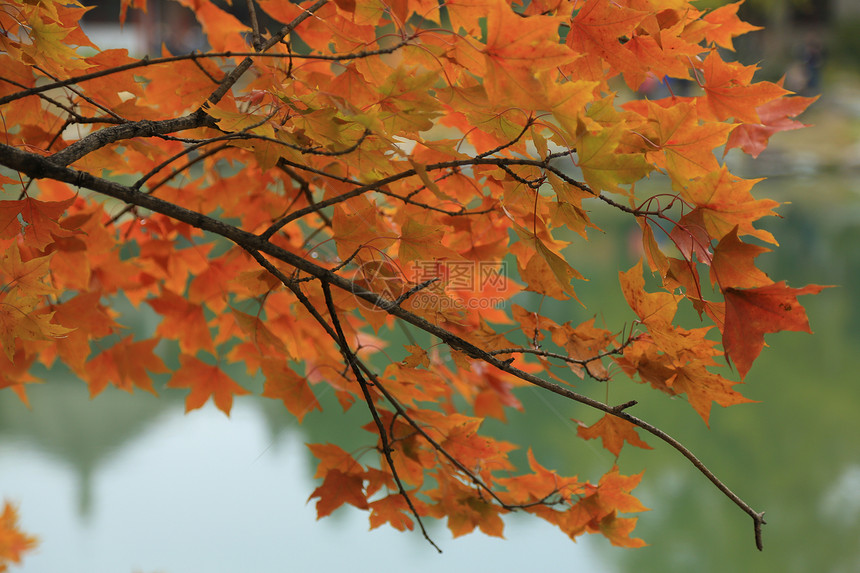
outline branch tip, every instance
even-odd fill
[[[612,407],[612,412],[619,413],[629,408],[638,404],[638,401],[634,400],[630,400],[630,401],[620,404],[616,406]]]

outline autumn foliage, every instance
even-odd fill
[[[642,506],[632,494],[642,475],[625,476],[614,465],[595,483],[544,468],[529,449],[527,467],[515,467],[508,455],[517,446],[482,434],[482,420],[521,406],[514,388],[530,384],[585,406],[579,433],[618,456],[624,444],[648,449],[647,434],[674,446],[752,517],[759,535],[763,515],[738,498],[674,438],[630,413],[636,403],[606,404],[587,395],[612,376],[626,376],[670,396],[682,395],[707,424],[713,403],[728,406],[748,401],[737,388],[763,347],[766,332],[810,330],[798,296],[817,293],[822,287],[792,288],[756,269],[755,258],[777,240],[754,223],[775,213],[778,202],[753,196],[754,181],[732,175],[721,158],[732,147],[757,157],[774,133],[803,126],[795,119],[813,100],[792,95],[778,83],[754,80],[755,67],[732,61],[733,38],[756,29],[737,18],[738,3],[703,12],[686,0],[452,0],[233,2],[235,9],[203,0],[178,0],[194,11],[210,47],[205,53],[136,55],[95,46],[77,25],[86,9],[71,2],[17,0],[0,4],[0,177],[4,192],[0,207],[0,385],[26,402],[32,367],[62,363],[85,383],[94,399],[111,384],[129,392],[185,392],[187,412],[211,402],[229,416],[235,397],[255,393],[280,402],[298,421],[321,407],[321,392],[334,392],[342,409],[364,408],[369,452],[349,452],[334,444],[310,444],[320,485],[311,494],[321,518],[346,503],[368,512],[371,527],[420,528],[428,517],[445,519],[455,537],[475,530],[502,536],[504,514],[518,510],[548,520],[570,537],[599,532],[619,546],[643,545],[631,533]],[[620,287],[632,311],[624,324],[562,322],[539,314],[543,297],[591,307],[577,295],[577,253],[588,247],[589,210],[612,210],[639,224],[644,261],[619,273]],[[656,100],[626,96],[654,78],[691,89]],[[158,316],[158,325],[145,335],[128,328],[135,313],[118,313],[119,302]],[[405,348],[386,346],[385,337],[400,322],[424,337]],[[692,305],[703,321],[697,329],[679,327],[676,314],[682,305]],[[660,173],[668,179],[660,193],[643,193],[635,183]],[[124,0],[122,18],[147,7],[145,0]]]

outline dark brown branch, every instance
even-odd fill
[[[583,359],[577,359],[566,355],[543,350],[539,348],[514,348],[498,349],[487,353],[494,356],[508,354],[531,354],[561,360],[568,363],[579,365],[585,367],[587,373],[595,380],[604,382],[609,380],[609,378],[596,376],[590,372],[588,368],[589,364],[593,362],[598,361],[605,357],[623,353],[624,349],[634,342],[639,339],[639,336],[630,336],[624,343],[616,347],[603,351],[597,353],[593,356]]]
[[[318,279],[322,282],[352,293],[356,296],[438,338],[450,347],[474,359],[483,361],[511,375],[556,394],[625,420],[639,427],[668,444],[684,456],[723,493],[754,520],[757,546],[761,549],[760,527],[764,523],[763,514],[755,511],[726,485],[686,447],[664,431],[647,422],[594,399],[514,367],[509,361],[503,361],[455,334],[405,310],[393,302],[360,287],[351,281],[311,261],[269,242],[258,236],[218,220],[149,195],[143,194],[124,185],[56,164],[49,159],[0,143],[0,164],[35,178],[48,178],[85,188],[162,214],[195,227],[224,237],[246,249],[260,251]]]
[[[118,122],[127,122],[128,120],[120,116],[108,107],[99,103],[82,93],[76,88],[71,85],[67,86],[67,88],[75,94],[97,108],[104,112]],[[33,67],[55,81],[57,78],[39,66],[35,66]]]
[[[62,165],[68,165],[93,151],[116,141],[136,137],[148,137],[172,133],[203,126],[215,126],[214,120],[205,114],[204,108],[200,108],[191,114],[178,118],[159,121],[143,121],[120,125],[95,132],[76,142],[60,152],[51,156],[52,162]],[[206,100],[212,104],[217,104],[254,62],[250,57],[247,57],[223,79],[218,87]],[[315,11],[325,4],[327,0],[319,0],[292,22],[285,26],[261,48],[265,51],[276,44]],[[127,66],[120,66],[106,71],[113,73],[133,68],[131,64]],[[54,87],[62,87],[78,82],[68,80],[63,82],[54,82]],[[0,99],[0,105],[18,98],[14,94]],[[80,78],[92,79],[108,74],[80,76],[77,81],[84,81]],[[28,95],[43,91],[44,85],[39,89],[25,90]]]
[[[250,17],[252,32],[252,42],[255,52],[260,52],[262,49],[262,38],[256,12],[255,2],[252,0],[246,0],[246,5],[248,9]]]
[[[565,355],[539,349],[521,348],[509,348],[491,351],[488,353],[494,355],[513,354],[517,353],[524,354],[531,354],[559,360],[572,364],[583,366],[590,377],[598,381],[603,382],[608,381],[610,377],[601,377],[590,372],[589,365],[592,362],[597,361],[602,357],[596,356],[586,359],[578,359]]]
[[[139,137],[149,137],[177,132],[204,126],[215,126],[214,120],[201,111],[198,111],[182,117],[158,121],[145,120],[108,127],[92,133],[70,145],[61,151],[49,157],[51,162],[57,165],[67,166],[94,151],[117,141]]]
[[[299,185],[298,193],[295,198],[282,213],[288,213],[294,203],[298,200],[299,196],[304,196],[310,205],[314,205],[315,203],[309,181],[297,173],[291,168],[285,164],[279,162],[277,167]],[[325,226],[332,227],[332,222],[324,212],[320,211],[317,213],[324,222]],[[274,232],[267,236],[270,237]],[[308,244],[306,239],[305,244]]]
[[[530,117],[519,134],[516,137],[509,141],[476,156],[481,158],[485,157],[489,157],[505,149],[510,147],[519,141],[527,131],[534,123],[534,119]]]
[[[376,426],[379,435],[384,456],[401,495],[407,504],[416,520],[421,531],[426,540],[441,554],[441,550],[430,537],[425,528],[422,520],[399,476],[393,459],[391,455],[392,449],[389,443],[387,432],[380,417],[369,390],[367,381],[357,363],[357,358],[350,348],[343,331],[333,301],[329,285],[325,281],[320,281],[332,324],[337,334],[337,341],[345,360],[352,370],[358,382],[364,398]]]
[[[545,161],[522,158],[509,158],[475,157],[424,165],[426,171],[483,165],[493,165],[504,168],[506,166],[532,166],[541,168],[551,172],[566,182],[579,188],[623,211],[638,216],[660,216],[663,211],[653,211],[631,208],[616,202],[594,191],[585,184],[577,181],[555,167],[547,165]],[[316,203],[316,204],[296,211],[275,222],[276,230],[267,235],[263,233],[260,237],[267,238],[277,230],[293,221],[324,208],[344,201],[370,191],[376,191],[402,200],[402,197],[383,191],[384,187],[399,180],[417,175],[416,169],[410,168],[371,183],[363,184],[352,179],[333,175],[303,165],[290,162],[282,159],[283,162],[297,169],[305,170],[343,182],[358,185],[355,189]]]
[[[437,442],[416,422],[412,418],[399,403],[394,396],[387,391],[384,386],[373,373],[366,369],[365,372],[373,381],[374,385],[392,405],[398,414],[402,416],[432,447],[450,462],[471,481],[480,489],[485,491],[502,507],[509,510],[514,510],[520,507],[509,505],[499,498],[497,494],[474,473],[448,452],[442,445]]]
[[[241,52],[207,52],[203,53],[195,51],[187,54],[157,58],[151,58],[147,56],[137,61],[103,70],[80,75],[19,91],[0,98],[0,106],[13,101],[48,91],[130,70],[157,65],[174,63],[180,61],[190,60],[194,62],[204,58],[212,59],[217,58],[243,57],[301,59],[341,62],[389,54],[409,44],[411,37],[399,43],[384,49],[363,51],[346,54],[335,54],[331,55],[317,54],[299,54],[292,52],[286,54],[276,53]],[[322,0],[307,10],[315,11],[328,0]],[[203,70],[210,80],[216,83],[220,83],[207,71]],[[308,17],[304,14],[299,17],[302,21]],[[269,50],[268,43],[262,47]],[[273,45],[283,40],[284,35]],[[296,23],[289,25],[295,27]]]
[[[167,64],[187,60],[197,61],[202,58],[222,58],[241,57],[245,58],[234,71],[224,80],[226,88],[213,93],[214,99],[213,103],[219,101],[240,76],[247,70],[253,57],[260,57],[298,59],[308,59],[337,62],[366,58],[381,55],[390,54],[409,44],[411,37],[405,39],[399,43],[382,49],[361,51],[347,54],[298,54],[291,52],[287,54],[264,52],[279,43],[297,26],[328,1],[319,0],[289,24],[285,26],[265,43],[261,45],[261,52],[209,52],[205,53],[193,52],[188,54],[158,58],[145,57],[140,60],[131,63],[81,75],[22,90],[0,98],[0,105],[26,97],[48,91],[126,71],[156,65]],[[215,81],[208,72],[204,73]]]
[[[425,281],[413,287],[404,293],[399,296],[394,302],[395,305],[400,305],[410,297],[417,292],[429,286],[440,279],[436,277]]]

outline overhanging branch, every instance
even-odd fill
[[[323,283],[352,293],[356,296],[440,339],[453,349],[460,351],[474,359],[481,360],[513,376],[549,391],[632,423],[670,445],[684,456],[722,492],[754,520],[757,548],[762,549],[761,526],[764,522],[763,513],[754,510],[731,490],[690,451],[677,440],[655,426],[627,413],[625,409],[608,405],[516,368],[510,361],[503,361],[464,339],[404,309],[394,302],[359,287],[351,281],[327,269],[273,244],[259,236],[205,215],[143,193],[126,186],[54,163],[51,159],[25,152],[4,144],[0,144],[0,164],[34,178],[48,178],[91,190],[152,211],[226,238],[247,250],[265,253],[319,280]],[[488,160],[472,160],[479,164]]]

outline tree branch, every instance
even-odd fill
[[[228,239],[246,249],[264,253],[320,280],[324,285],[333,286],[352,293],[356,296],[440,339],[450,347],[474,359],[483,361],[511,375],[556,394],[625,420],[639,427],[668,444],[684,456],[722,492],[754,520],[757,546],[761,549],[761,526],[764,522],[763,514],[755,511],[729,488],[689,450],[678,441],[659,428],[626,412],[514,367],[510,361],[503,361],[459,336],[404,309],[394,302],[359,287],[351,281],[313,262],[269,242],[261,237],[202,214],[140,192],[124,185],[56,164],[49,159],[0,143],[0,164],[35,178],[48,178],[85,188],[164,215]]]

